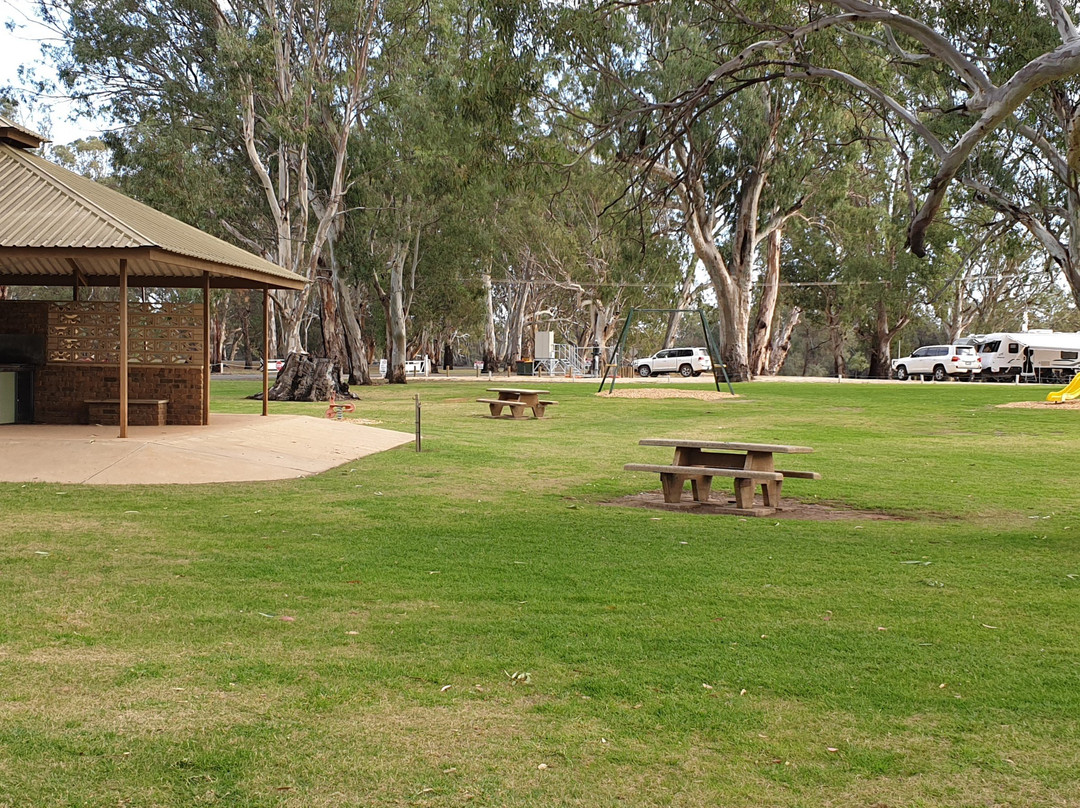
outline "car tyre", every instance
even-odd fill
[[[901,381],[905,381],[910,378],[907,369],[904,365],[899,365],[895,370],[895,376],[897,380]]]
[[[687,364],[682,364],[679,369],[679,372],[682,377],[687,378],[691,377],[693,374],[693,370],[691,366]]]
[[[945,368],[941,365],[934,366],[933,375],[933,380],[939,382],[946,381],[948,378]]]
[[[646,365],[638,366],[637,372],[640,377],[645,378],[650,377],[651,373],[650,367]]]

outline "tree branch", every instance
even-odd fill
[[[861,22],[877,22],[902,32],[919,42],[934,56],[954,70],[975,96],[973,100],[977,105],[981,96],[994,91],[994,85],[986,74],[973,62],[954,47],[950,41],[934,29],[922,22],[890,9],[886,9],[863,0],[824,0],[829,3],[847,12],[850,20]]]
[[[1080,37],[1076,28],[1067,11],[1060,0],[1043,0],[1043,3],[1047,10],[1047,12],[1057,27],[1063,43],[1067,43]]]
[[[1073,40],[1048,53],[1034,59],[1022,67],[996,92],[978,122],[968,129],[941,163],[938,172],[929,184],[929,191],[921,208],[913,220],[909,229],[909,245],[912,252],[919,257],[925,257],[925,233],[943,203],[949,185],[976,146],[1005,120],[1037,89],[1051,82],[1072,76],[1080,72],[1080,40]]]

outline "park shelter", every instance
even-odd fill
[[[0,301],[0,416],[5,412],[4,396],[14,396],[16,403],[5,408],[11,420],[61,424],[87,423],[93,408],[96,417],[114,415],[125,438],[130,417],[147,418],[151,423],[205,424],[209,421],[210,295],[213,289],[254,289],[263,291],[264,357],[268,354],[269,290],[304,288],[305,279],[268,261],[52,163],[33,153],[44,141],[41,136],[0,116],[0,286],[57,286],[71,288],[70,301]],[[130,288],[185,288],[202,290],[201,304],[85,301],[85,288],[116,287],[125,302]],[[263,369],[263,411],[266,415],[267,368]]]

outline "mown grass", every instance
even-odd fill
[[[0,806],[721,805],[1077,805],[1080,792],[1080,536],[1078,412],[995,408],[996,403],[1044,394],[1031,388],[984,385],[742,385],[740,401],[599,399],[590,385],[546,383],[560,403],[543,422],[482,419],[475,383],[446,382],[362,390],[357,416],[411,433],[416,392],[423,402],[424,452],[405,447],[300,480],[253,484],[121,488],[0,484]],[[640,437],[688,435],[811,445],[817,452],[789,464],[823,472],[823,481],[789,481],[784,494],[893,513],[904,520],[818,522],[702,516],[607,506],[606,501],[659,486],[653,477],[622,472],[623,462],[667,459],[667,451],[637,446]],[[216,383],[214,411],[259,411],[248,382]],[[321,414],[320,405],[286,404],[274,411]]]

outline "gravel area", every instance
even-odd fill
[[[1030,401],[1012,402],[996,405],[1001,408],[1049,409],[1070,410],[1076,410],[1080,409],[1080,400],[1073,400],[1062,402]]]
[[[612,398],[652,399],[691,398],[709,401],[717,401],[725,399],[736,399],[741,397],[727,392],[722,392],[703,390],[668,389],[660,388],[636,388],[632,389],[616,390],[612,392],[601,392],[594,395],[599,397]]]

